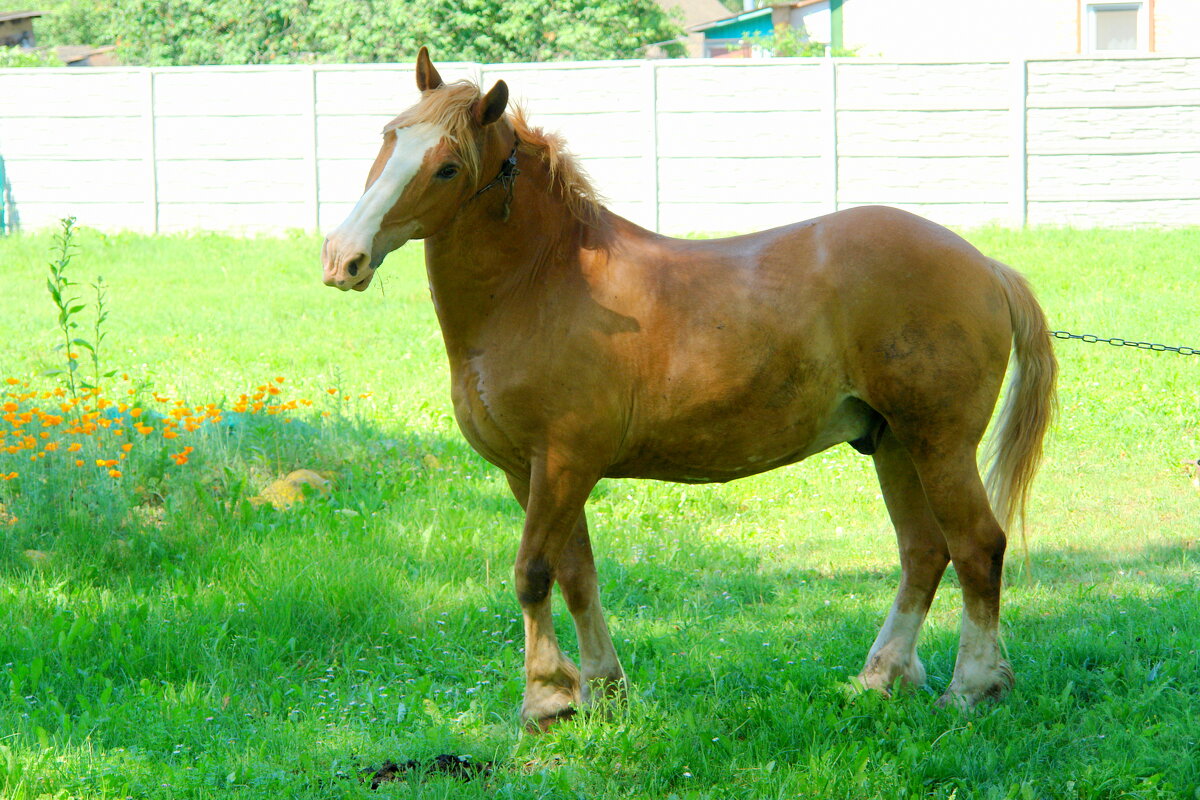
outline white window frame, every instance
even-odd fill
[[[1133,2],[1087,2],[1085,52],[1092,54],[1116,54],[1145,53],[1149,52],[1149,2],[1142,0]],[[1135,48],[1130,50],[1101,50],[1096,47],[1096,11],[1127,10],[1137,12],[1137,43]]]

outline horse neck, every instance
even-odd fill
[[[558,279],[578,269],[580,249],[588,232],[555,188],[547,166],[537,155],[521,154],[507,221],[504,217],[505,189],[499,184],[467,202],[447,227],[425,240],[425,257],[431,291],[448,350],[453,355],[471,348],[476,335],[497,310],[517,297],[527,307],[533,307],[539,293],[552,291],[563,282]]]

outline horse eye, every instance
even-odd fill
[[[453,178],[458,174],[459,169],[456,165],[448,164],[437,170],[436,177],[443,180],[448,180]]]

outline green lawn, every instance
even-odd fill
[[[166,413],[175,400],[220,406],[228,417],[170,442],[108,432],[83,448],[89,463],[76,468],[62,450],[30,463],[28,451],[0,454],[0,504],[0,798],[597,798],[1200,797],[1200,497],[1180,461],[1200,457],[1200,357],[1059,341],[1061,412],[1029,510],[1030,574],[1013,537],[1002,628],[1018,686],[1005,702],[970,715],[932,708],[952,669],[961,602],[951,573],[934,604],[921,646],[932,686],[888,701],[847,691],[892,598],[900,570],[870,461],[844,446],[777,472],[717,487],[606,480],[589,505],[604,600],[632,689],[631,703],[609,717],[572,721],[539,738],[519,732],[522,625],[510,578],[521,518],[500,474],[465,446],[451,417],[445,361],[417,244],[391,256],[369,292],[347,296],[321,286],[317,238],[140,237],[82,232],[72,272],[83,285],[102,275],[110,286],[105,395]],[[980,248],[1029,274],[1055,329],[1200,347],[1197,313],[1200,231],[992,230],[967,232]],[[56,388],[63,356],[45,283],[49,236],[0,238],[0,376],[31,381],[2,391]],[[448,752],[496,763],[492,774],[469,781],[411,773],[372,792],[362,771]],[[301,467],[332,475],[333,491],[281,512],[247,502],[273,480]],[[240,395],[284,377],[279,398],[314,402],[282,415],[234,413]],[[91,464],[126,439],[133,445],[117,479]],[[166,461],[185,442],[195,448],[184,466]],[[569,644],[570,617],[557,619]]]

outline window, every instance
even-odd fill
[[[1134,52],[1148,50],[1146,44],[1148,27],[1145,18],[1145,3],[1094,3],[1088,5],[1088,51],[1093,52]]]

